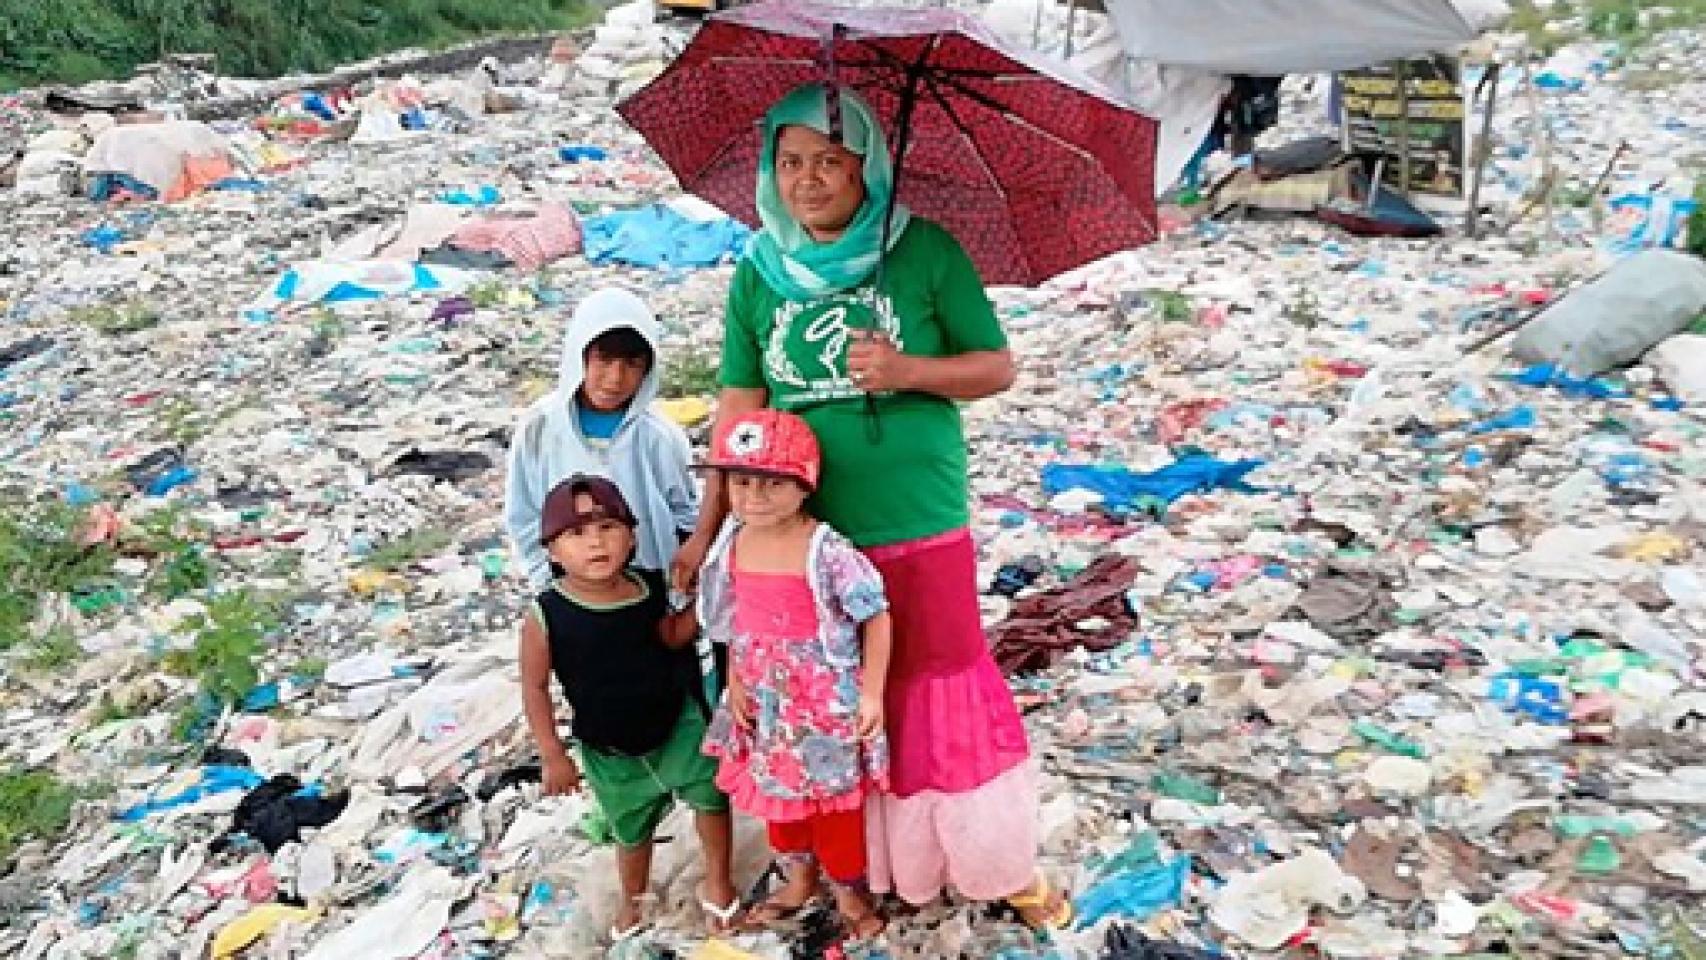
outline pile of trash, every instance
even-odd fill
[[[1682,106],[1706,97],[1699,30],[1671,32],[1568,85],[1505,86],[1489,172],[1493,230],[1418,240],[1355,237],[1316,219],[1217,221],[1206,203],[1167,209],[1162,239],[1033,289],[992,291],[1023,370],[1015,390],[966,408],[985,618],[1042,762],[1044,864],[1075,893],[1077,925],[1042,938],[989,906],[951,902],[896,916],[871,958],[1034,958],[1706,956],[1706,389],[1706,270],[1684,253],[1620,250],[1594,204],[1517,217],[1537,180],[1527,96],[1542,97],[1562,183],[1593,182],[1621,141],[1607,196],[1666,180],[1706,151],[1706,131]],[[598,35],[527,63],[365,87],[304,83],[241,119],[206,123],[233,169],[177,196],[190,168],[93,170],[101,136],[151,127],[0,103],[0,127],[70,180],[0,191],[16,239],[0,257],[0,718],[0,954],[18,957],[601,957],[616,895],[607,824],[584,796],[543,798],[518,694],[515,630],[525,584],[512,570],[499,516],[508,433],[524,405],[553,387],[563,320],[580,292],[610,282],[641,290],[665,324],[663,408],[700,440],[711,412],[724,295],[748,230],[687,196],[612,110],[611,89],[641,82],[690,36],[691,21],[656,23],[616,7]],[[818,913],[791,930],[704,943],[691,826],[679,811],[661,828],[649,932],[610,957],[820,957],[836,938]],[[1292,81],[1269,148],[1319,133],[1323,89]],[[738,879],[755,885],[768,859],[757,824],[737,826]],[[1684,68],[1674,87],[1634,90],[1624,79],[1657,63]],[[92,193],[99,172],[133,177]]]

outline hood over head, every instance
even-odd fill
[[[644,300],[630,290],[618,287],[604,287],[594,291],[578,303],[565,332],[559,370],[558,396],[565,405],[572,403],[585,378],[585,353],[589,344],[604,332],[623,327],[632,328],[642,336],[651,348],[653,356],[652,363],[629,405],[625,422],[648,408],[657,395],[661,382],[660,328],[655,316]]]

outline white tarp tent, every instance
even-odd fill
[[[1154,171],[1157,194],[1170,188],[1209,132],[1233,74],[1260,76],[1330,72],[1459,47],[1508,16],[1506,0],[1105,0],[1106,15],[1084,11],[1077,14],[1069,62],[1126,98],[1135,108],[1161,122]],[[1058,19],[1065,11],[1055,0],[995,0],[983,15],[993,30],[1012,42],[1028,45],[1039,40],[1035,29],[1044,11]]]
[[[1459,47],[1508,16],[1509,9],[1504,0],[1187,0],[1106,0],[1105,7],[1117,30],[1126,55],[1134,59],[1225,74],[1272,75],[1339,71]]]

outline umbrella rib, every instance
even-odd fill
[[[988,162],[976,140],[947,99],[943,96],[935,78],[927,74],[923,78],[931,96],[939,105],[967,146],[972,156],[985,172],[1008,213],[1009,226],[1017,239],[1018,233],[1008,192]],[[1030,266],[1022,244],[1015,244],[1016,249]]]

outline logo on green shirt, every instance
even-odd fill
[[[900,331],[900,320],[891,298],[867,286],[807,301],[783,300],[775,310],[764,358],[767,375],[774,385],[787,388],[772,399],[778,406],[793,407],[827,401],[862,397],[864,393],[849,379],[846,368],[848,347],[853,330],[875,330],[888,336],[898,349],[904,349]]]

